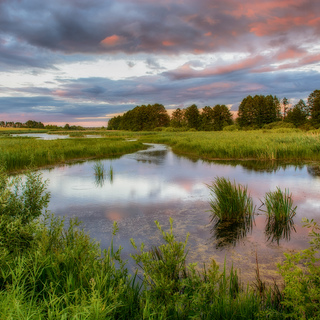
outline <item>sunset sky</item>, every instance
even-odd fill
[[[108,118],[142,104],[162,103],[167,109],[185,108],[194,103],[200,108],[217,104],[231,105],[231,110],[237,110],[242,99],[250,94],[276,95],[281,99],[286,96],[292,104],[306,98],[313,90],[320,89],[320,0],[94,0],[0,0],[0,120],[25,122],[31,120],[62,125],[66,123],[87,126],[106,126]]]

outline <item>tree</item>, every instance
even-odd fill
[[[179,108],[177,108],[172,114],[170,124],[173,127],[183,127],[185,125],[184,116],[184,111]]]
[[[184,114],[185,120],[186,118],[187,126],[190,128],[198,129],[200,124],[200,113],[197,106],[194,104],[185,109]]]
[[[213,114],[213,109],[209,106],[205,106],[202,110],[200,117],[200,129],[206,131],[214,130],[212,129],[214,128],[213,121],[214,123]]]
[[[300,100],[292,109],[288,111],[285,120],[287,122],[292,123],[297,127],[298,127],[306,123],[308,114],[306,110],[306,106],[303,100]]]
[[[222,130],[225,126],[233,124],[232,115],[227,106],[225,105],[219,105],[219,104],[212,108],[213,112],[214,130],[219,131],[217,130]]]
[[[310,111],[311,118],[311,122],[315,127],[319,127],[320,125],[320,90],[315,90],[309,95],[308,100],[308,104]]]
[[[260,128],[264,125],[270,123],[280,120],[280,106],[278,98],[275,96],[270,95],[266,96],[262,95],[257,95],[253,97],[250,95],[243,99],[239,107],[238,118],[238,122],[241,127],[256,127]]]
[[[283,110],[283,119],[286,117],[288,110],[289,101],[288,100],[285,96],[282,100]]]

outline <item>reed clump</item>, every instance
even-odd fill
[[[276,191],[267,192],[265,198],[264,202],[266,209],[266,213],[269,220],[275,223],[286,223],[293,218],[296,214],[296,210],[297,206],[293,207],[293,201],[292,196],[286,188],[284,192],[278,187],[277,187]]]
[[[248,193],[247,187],[239,184],[233,183],[230,180],[223,177],[217,177],[212,185],[207,185],[211,193],[211,198],[210,203],[212,215],[212,219],[218,219],[221,221],[235,220],[240,221],[247,217],[252,217],[254,213],[254,208],[252,199]]]
[[[268,238],[268,240],[275,241],[279,244],[280,239],[284,239],[289,240],[292,229],[295,231],[294,225],[293,218],[296,214],[296,207],[293,206],[293,201],[292,196],[286,188],[283,192],[278,186],[276,191],[267,192],[264,200],[265,210],[261,209],[259,210],[266,212],[267,220],[265,232]]]

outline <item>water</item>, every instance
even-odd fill
[[[129,239],[134,238],[138,246],[142,241],[148,246],[161,244],[161,238],[154,221],[158,220],[165,230],[169,228],[169,216],[174,219],[174,232],[179,240],[183,241],[190,232],[188,244],[189,251],[188,262],[209,263],[213,258],[222,266],[225,260],[229,267],[233,261],[234,266],[240,269],[243,280],[252,280],[255,274],[256,254],[258,258],[260,272],[268,281],[277,276],[276,263],[283,261],[283,253],[305,249],[308,245],[308,230],[302,228],[301,219],[305,217],[320,222],[319,210],[320,206],[319,192],[320,188],[319,167],[303,165],[298,166],[270,163],[224,161],[207,162],[199,160],[193,160],[175,155],[169,148],[163,145],[150,145],[149,149],[115,159],[101,160],[106,172],[105,179],[99,180],[94,174],[94,161],[87,161],[71,165],[64,165],[42,171],[44,179],[48,179],[51,198],[49,209],[56,214],[67,218],[76,217],[83,221],[83,227],[94,238],[100,242],[102,248],[107,248],[110,244],[113,221],[117,221],[119,230],[114,243],[123,247],[122,255],[126,259],[130,259],[129,254],[134,252]],[[267,191],[274,191],[278,187],[289,190],[298,209],[294,221],[294,229],[289,230],[289,237],[272,242],[265,233],[266,221],[265,215],[261,212],[256,216],[252,228],[246,232],[235,230],[236,236],[229,241],[224,229],[214,230],[210,218],[209,191],[206,184],[211,184],[215,177],[224,177],[246,186],[258,209]],[[113,171],[112,179],[108,174],[111,167]]]

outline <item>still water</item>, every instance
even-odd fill
[[[239,268],[243,281],[254,278],[257,254],[259,263],[260,274],[264,275],[267,281],[277,276],[276,263],[283,261],[283,253],[303,249],[308,246],[308,230],[302,227],[301,219],[305,217],[320,222],[320,187],[319,166],[303,165],[299,166],[270,163],[246,162],[234,162],[193,160],[175,155],[169,148],[163,145],[149,145],[149,149],[126,155],[120,158],[101,160],[107,173],[105,179],[99,181],[95,176],[93,167],[96,161],[87,161],[70,165],[65,165],[43,170],[43,178],[49,180],[48,188],[51,193],[50,210],[60,216],[65,216],[67,220],[72,217],[78,217],[83,223],[83,227],[94,238],[100,242],[102,248],[107,248],[110,244],[113,221],[118,221],[119,231],[115,238],[115,245],[123,247],[122,256],[130,261],[129,255],[134,252],[129,239],[134,238],[138,245],[144,241],[147,247],[162,243],[154,221],[158,220],[165,230],[169,225],[169,216],[174,220],[174,232],[178,239],[183,241],[189,232],[188,250],[188,262],[208,263],[213,259],[222,266],[225,260],[229,267],[233,261],[234,267]],[[266,218],[262,211],[258,211],[251,229],[236,236],[231,235],[231,240],[225,232],[214,230],[211,221],[209,200],[211,195],[206,184],[211,184],[215,177],[224,177],[246,186],[258,210],[267,191],[275,191],[277,187],[289,190],[297,207],[297,213],[285,239],[274,240],[265,234]],[[113,171],[112,178],[107,175],[111,167]]]

